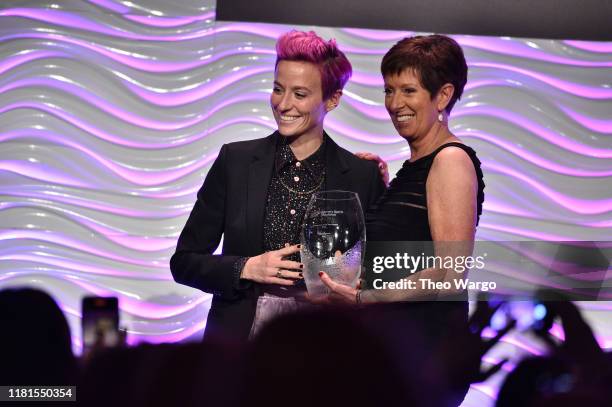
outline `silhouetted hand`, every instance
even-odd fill
[[[482,370],[481,361],[484,355],[505,335],[515,326],[516,321],[512,321],[492,338],[488,340],[482,339],[482,332],[490,323],[491,318],[501,304],[491,307],[487,301],[478,301],[476,309],[469,320],[467,329],[457,330],[458,334],[450,341],[443,341],[441,345],[443,349],[439,351],[443,362],[448,368],[450,384],[454,387],[459,387],[484,381],[500,370],[507,360],[503,360],[486,370]]]
[[[603,352],[596,339],[591,328],[582,317],[578,308],[571,301],[565,300],[545,302],[547,309],[553,314],[560,318],[563,328],[565,336],[565,340],[559,344],[554,340],[548,331],[537,331],[536,334],[546,342],[555,352],[579,362],[599,360],[603,356]]]

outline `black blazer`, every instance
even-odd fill
[[[268,188],[271,180],[278,136],[282,137],[276,132],[265,138],[223,145],[198,194],[196,203],[178,240],[176,251],[170,262],[171,271],[176,282],[195,288],[214,295],[207,321],[206,336],[241,341],[248,338],[260,292],[260,284],[252,283],[240,288],[236,287],[237,277],[234,265],[239,258],[259,255],[264,252],[263,232],[264,214]],[[376,162],[363,160],[337,145],[332,139],[326,135],[325,155],[326,177],[322,190],[348,190],[358,193],[364,212],[385,190]],[[212,255],[223,235],[223,255]]]

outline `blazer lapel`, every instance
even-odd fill
[[[264,139],[262,143],[254,152],[249,167],[247,193],[247,233],[249,252],[253,255],[258,255],[263,253],[263,227],[267,194],[272,174],[276,147],[276,132]]]
[[[346,173],[349,172],[350,168],[342,156],[340,147],[324,132],[324,136],[326,139],[326,149],[325,153],[326,157],[326,171],[325,190],[352,190],[351,180]]]

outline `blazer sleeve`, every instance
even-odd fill
[[[380,196],[385,192],[386,188],[385,184],[381,176],[377,165],[371,165],[371,173],[369,178],[370,180],[368,191],[368,202],[365,203],[364,211],[366,211],[375,203],[376,203]]]
[[[226,188],[228,160],[227,146],[223,145],[217,158],[211,167],[199,192],[194,207],[178,240],[176,251],[170,261],[170,268],[175,281],[182,284],[228,299],[235,299],[239,294],[235,283],[237,280],[236,273],[241,271],[236,268],[243,256],[216,255],[212,254],[219,245],[224,229],[226,204]]]

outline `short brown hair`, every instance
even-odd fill
[[[445,110],[450,113],[455,103],[461,96],[467,80],[467,66],[462,49],[456,41],[449,37],[442,35],[431,35],[427,36],[417,36],[405,38],[396,43],[384,56],[381,65],[381,72],[384,77],[390,75],[398,75],[406,69],[414,70],[423,87],[428,90],[432,98],[436,95],[444,84],[449,83],[454,86],[454,93]]]

